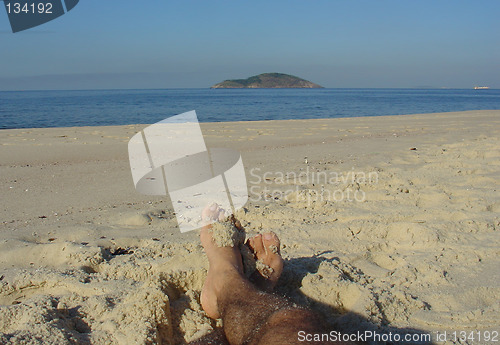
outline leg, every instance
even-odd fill
[[[304,344],[298,341],[298,331],[304,331],[308,333],[321,333],[321,322],[315,314],[308,310],[297,307],[290,302],[278,296],[256,290],[246,279],[233,278],[221,292],[218,302],[218,306],[223,320],[225,334],[230,344]]]
[[[260,291],[242,275],[242,268],[241,255],[238,248],[228,247],[217,247],[213,241],[209,230],[211,226],[205,226],[201,232],[201,241],[209,260],[210,265],[207,279],[202,291],[201,301],[204,311],[212,318],[222,318],[226,337],[230,344],[308,344],[298,340],[298,331],[304,331],[308,333],[325,333],[320,321],[316,314],[306,309],[298,307],[283,298]],[[262,259],[267,264],[276,268],[270,276],[264,287],[269,288],[275,284],[282,268],[282,261],[279,255],[279,243],[275,235],[267,234],[249,241],[249,245],[254,251],[258,259]],[[214,214],[219,214],[216,209]],[[278,252],[274,247],[278,246]]]

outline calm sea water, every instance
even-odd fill
[[[0,92],[0,129],[15,128],[89,126],[136,124],[149,124],[177,114],[196,109],[200,121],[205,122],[289,119],[329,118],[409,114],[489,109],[500,109],[500,90],[469,90],[447,89],[432,90],[404,89],[166,89],[164,90],[100,90],[78,91],[36,91]]]

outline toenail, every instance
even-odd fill
[[[217,203],[216,205],[215,203],[210,206],[210,211],[215,211],[217,207]]]
[[[271,240],[273,237],[271,233],[266,233],[263,235],[264,239],[269,240]]]

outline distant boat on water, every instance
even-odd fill
[[[485,86],[475,86],[474,89],[477,90],[488,89],[491,87]]]

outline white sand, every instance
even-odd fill
[[[454,330],[499,330],[500,308],[500,111],[473,111],[469,112],[386,117],[209,124],[201,125],[209,147],[231,147],[242,152],[252,200],[238,216],[248,233],[272,230],[280,236],[286,268],[276,290],[299,302],[324,313],[330,322],[346,330],[382,329],[403,332],[409,328],[427,332]],[[35,344],[39,340],[47,344],[183,344],[210,332],[216,324],[206,317],[198,301],[208,265],[195,232],[180,234],[168,198],[141,196],[134,191],[128,163],[127,142],[142,126],[0,130],[1,231],[0,236],[0,344]]]

